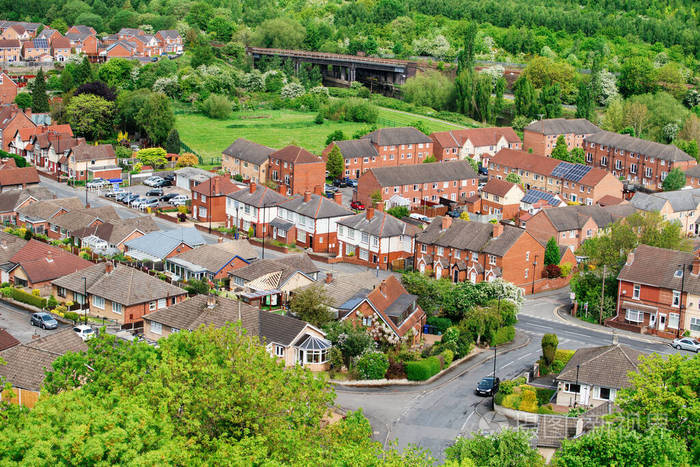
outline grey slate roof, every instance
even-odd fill
[[[260,165],[268,160],[270,154],[271,154],[276,150],[265,146],[261,145],[243,138],[239,138],[223,151],[223,154],[245,161],[252,163],[256,165]]]
[[[183,295],[186,291],[169,283],[136,269],[118,264],[111,272],[103,274],[87,289],[89,295],[95,295],[126,306],[149,302],[158,299]]]
[[[339,149],[344,158],[376,157],[379,155],[374,145],[372,145],[370,139],[360,139],[358,140],[351,140],[335,141],[334,143]]]
[[[577,364],[578,366],[578,379],[579,383],[618,389],[630,386],[628,373],[636,371],[639,356],[644,354],[625,345],[617,344],[606,346],[578,349],[556,379],[560,381],[575,382],[577,378]]]
[[[0,192],[0,213],[15,211],[17,207],[29,198],[33,198],[38,201],[43,200],[54,199],[55,195],[48,189],[39,185],[40,186],[29,186],[23,189],[8,189]]]
[[[27,241],[14,235],[0,231],[0,265],[6,263],[21,249],[27,244]]]
[[[311,284],[302,288],[297,290],[296,292],[309,288],[316,287],[322,287],[325,291],[331,301],[325,305],[340,309],[352,308],[348,302],[358,303],[361,299],[366,298],[371,291],[383,281],[376,276],[375,272],[369,270],[357,273],[333,275],[333,279],[330,283],[322,282]]]
[[[119,221],[107,222],[91,227],[75,230],[72,232],[75,237],[82,238],[93,235],[111,244],[116,245],[120,243],[136,229],[145,234],[159,230],[151,216],[138,216],[133,218],[121,219]]]
[[[382,211],[375,210],[372,217],[369,221],[365,212],[338,220],[336,224],[341,225],[382,238],[392,237],[402,235],[411,235],[415,230],[415,228],[396,218]]]
[[[685,170],[685,175],[689,177],[693,177],[700,178],[700,165],[695,165]]]
[[[306,253],[293,255],[287,255],[273,259],[264,259],[256,261],[245,267],[229,271],[229,276],[239,277],[248,282],[268,274],[276,272],[281,272],[281,276],[279,280],[279,284],[283,284],[293,275],[297,272],[301,272],[307,275],[319,273],[319,269]]]
[[[228,194],[227,197],[238,201],[244,204],[250,205],[258,208],[265,207],[277,206],[289,199],[272,189],[266,186],[256,185],[255,191],[251,193],[250,188]]]
[[[684,189],[673,191],[647,194],[639,192],[636,193],[630,202],[639,209],[647,211],[658,210],[668,201],[674,212],[693,211],[700,205],[700,189]]]
[[[194,228],[180,228],[168,231],[157,231],[151,232],[141,237],[127,241],[125,244],[129,250],[136,250],[157,258],[163,258],[175,249],[181,242],[193,248],[203,245],[206,243],[200,233]]]
[[[83,229],[98,219],[104,222],[117,222],[121,219],[113,206],[107,205],[93,208],[89,208],[71,211],[51,219],[51,224],[65,229],[71,232],[75,229]]]
[[[432,143],[432,139],[414,127],[396,127],[392,128],[380,128],[364,136],[363,139],[368,139],[374,144],[380,146],[392,146],[404,144]]]
[[[574,134],[594,134],[603,131],[585,118],[574,119],[556,118],[554,119],[546,119],[533,122],[526,126],[524,130],[547,135]]]
[[[442,217],[438,215],[425,229],[422,233],[417,236],[416,242],[446,247],[485,253],[503,257],[517,240],[526,233],[524,229],[507,224],[503,224],[503,232],[497,238],[493,238],[493,225],[489,223],[483,223],[453,219],[451,225],[446,229],[442,231]]]
[[[231,261],[237,257],[247,261],[257,258],[257,254],[247,241],[240,240],[240,244],[245,251],[233,252],[219,247],[219,244],[206,245],[190,250],[184,252],[172,257],[166,261],[179,264],[186,266],[188,264],[201,267],[213,274],[217,273]]]
[[[151,321],[182,330],[194,330],[203,325],[220,328],[229,323],[239,322],[239,316],[242,327],[247,331],[248,335],[255,336],[267,343],[272,342],[286,346],[290,346],[309,324],[298,319],[261,310],[241,302],[221,297],[215,297],[216,304],[212,309],[207,306],[207,295],[198,295],[192,298],[164,309],[145,315],[144,320]]]
[[[691,265],[695,257],[694,253],[654,247],[646,245],[639,245],[631,254],[619,274],[617,279],[626,281],[654,286],[672,290],[681,290],[682,275],[675,276],[679,265]],[[697,275],[693,275],[686,270],[686,276],[683,284],[684,292],[700,294],[700,279]]]
[[[75,197],[73,198],[51,199],[38,201],[30,204],[30,205],[20,208],[17,212],[23,216],[34,219],[47,220],[63,209],[69,212],[75,210],[79,210],[85,208],[82,202],[79,198]]]
[[[90,287],[104,275],[108,264],[103,262],[95,264],[86,268],[58,278],[52,281],[53,285],[64,288],[71,291],[78,292],[82,294],[85,289]]]
[[[631,204],[638,209],[645,211],[660,211],[667,202],[666,199],[649,194],[641,192],[636,192],[630,201],[630,205]]]
[[[270,220],[270,225],[272,228],[276,228],[285,231],[287,231],[294,227],[294,223],[276,216],[271,222]]]
[[[470,179],[478,177],[467,160],[460,161],[455,161],[415,164],[395,167],[383,167],[370,169],[381,186],[394,186],[425,183]]]
[[[304,195],[296,195],[290,200],[279,205],[280,208],[283,208],[304,216],[316,219],[330,218],[353,215],[354,212],[340,205],[333,200],[316,194],[312,194],[309,202],[304,202]]]
[[[672,162],[681,161],[694,161],[694,158],[673,145],[668,145],[633,137],[625,134],[621,134],[605,131],[601,131],[585,138],[586,141],[623,150]]]
[[[548,217],[550,221],[557,231],[564,231],[580,229],[588,219],[592,217],[598,228],[603,228],[620,219],[628,216],[636,212],[636,208],[631,204],[620,204],[602,207],[597,205],[589,206],[566,206],[550,209],[545,209],[541,212]]]

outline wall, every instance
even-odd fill
[[[233,175],[238,174],[242,176],[244,180],[250,180],[263,185],[267,180],[267,176],[268,160],[259,166],[249,162],[224,154],[222,156],[222,169],[227,172]]]
[[[39,398],[40,394],[38,392],[12,387],[13,395],[7,390],[3,391],[2,394],[1,400],[5,401],[9,399],[10,403],[17,405],[21,404],[23,406],[29,408],[33,408],[37,402]]]

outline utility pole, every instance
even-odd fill
[[[212,202],[211,200],[213,192],[212,187],[212,178],[214,177],[210,177],[209,180],[209,195],[208,199],[209,203],[208,210],[209,225],[208,230],[209,234],[211,234],[212,228]]]
[[[604,297],[605,284],[606,270],[606,265],[604,265],[603,268],[603,274],[601,292],[601,304],[599,312],[599,324],[603,325],[602,315],[603,317]]]
[[[491,399],[492,410],[495,410],[495,390],[494,392],[496,385],[496,367],[497,351],[497,347],[498,346],[494,345],[494,349],[493,370],[493,379],[491,393],[492,391],[492,401]]]
[[[677,327],[676,332],[677,337],[680,337],[680,333],[681,325],[683,322],[683,307],[684,309],[683,300],[684,286],[685,276],[686,264],[681,264],[677,267],[682,270],[681,282],[681,286],[679,304],[679,318]]]

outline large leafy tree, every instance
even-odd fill
[[[151,93],[144,102],[142,107],[136,116],[136,120],[141,128],[143,128],[151,141],[155,144],[164,144],[170,131],[174,127],[175,119],[171,105],[171,101],[165,94],[159,93]]]
[[[551,157],[555,159],[566,161],[569,159],[568,148],[564,135],[559,135],[556,141],[555,146],[552,151]]]
[[[330,152],[328,154],[326,165],[326,169],[329,173],[329,177],[333,179],[337,179],[342,177],[343,172],[344,168],[344,160],[342,155],[338,146],[334,145]]]
[[[139,150],[136,154],[136,158],[144,165],[148,165],[152,167],[160,167],[164,166],[167,162],[165,149],[158,147],[154,147],[152,148],[146,148]]]
[[[582,81],[579,86],[576,102],[576,117],[579,118],[591,119],[594,112],[594,97],[592,88],[592,84]]]
[[[463,46],[458,54],[457,59],[458,68],[457,69],[458,73],[464,70],[473,71],[475,59],[475,45],[476,35],[478,31],[478,28],[475,22],[469,20],[460,30],[463,40]]]
[[[539,100],[541,112],[548,119],[561,117],[563,110],[561,99],[561,86],[557,83],[556,83],[546,85],[542,88],[539,96]]]
[[[99,67],[98,74],[99,79],[108,85],[113,88],[125,88],[132,82],[131,73],[134,68],[135,64],[134,60],[129,60],[119,57],[111,59]]]
[[[319,285],[315,285],[304,289],[295,293],[290,303],[290,310],[300,319],[319,327],[334,319],[328,307],[333,304],[333,301],[324,288]]]
[[[14,102],[19,108],[23,110],[27,108],[32,108],[32,96],[30,93],[22,92],[18,93],[14,100]]]
[[[638,94],[642,94],[655,91],[656,85],[654,65],[646,58],[640,57],[633,57],[628,59],[623,63],[620,74],[619,83],[619,87],[621,92],[624,96],[628,96]]]
[[[521,77],[515,82],[514,87],[515,109],[516,115],[522,115],[527,117],[534,118],[536,111],[536,94],[533,86],[527,76],[521,75]]]
[[[113,132],[114,110],[114,103],[97,96],[90,94],[84,94],[72,97],[66,108],[66,117],[74,132],[79,135],[91,140],[101,139],[106,137]]]
[[[678,168],[673,168],[667,175],[663,182],[663,191],[673,191],[678,190],[685,186],[686,180],[685,174]]]
[[[32,112],[43,113],[49,111],[49,107],[48,96],[46,92],[46,83],[43,69],[40,68],[35,78],[31,93],[32,101]]]

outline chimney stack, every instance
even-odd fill
[[[251,180],[249,188],[250,193],[252,194],[256,191],[256,187],[257,187],[255,182]]]
[[[323,189],[321,185],[315,185],[313,189],[314,194],[316,194],[320,196],[323,196]]]
[[[493,224],[493,238],[497,238],[502,234],[504,230],[504,226],[499,222]]]
[[[218,184],[219,186],[219,181],[218,177],[213,177],[212,180],[212,187],[210,191],[210,196],[212,196],[218,193],[219,191]]]
[[[629,265],[631,265],[634,261],[634,255],[635,257],[634,251],[630,251],[627,256],[626,263],[624,264]]]
[[[450,227],[452,223],[452,219],[450,216],[446,215],[442,217],[441,230],[446,230]]]
[[[335,202],[339,205],[343,206],[342,205],[342,192],[338,191],[336,192],[335,192],[333,197]]]
[[[692,262],[692,267],[691,274],[696,275],[700,274],[700,253],[697,253]]]
[[[308,190],[307,189],[304,193],[304,197],[303,198],[305,203],[306,203],[310,202],[311,198],[311,192]]]
[[[374,208],[368,206],[366,209],[366,218],[367,220],[371,220],[374,216]]]
[[[326,284],[330,284],[333,280],[333,277],[332,272],[327,272],[326,275],[325,282]]]
[[[112,262],[108,261],[105,266],[105,273],[108,274],[112,272],[114,268],[114,266]]]
[[[207,298],[207,307],[208,309],[212,309],[216,306],[217,302],[216,297],[212,295],[209,295]]]

